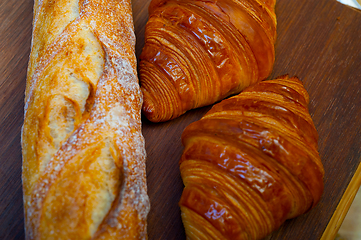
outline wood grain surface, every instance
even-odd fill
[[[304,83],[310,95],[310,112],[319,133],[319,150],[325,169],[325,188],[323,196],[318,206],[306,214],[287,222],[266,239],[316,239],[320,238],[361,160],[361,12],[341,4],[333,0],[278,0],[276,7],[278,23],[276,49],[276,61],[271,78],[286,74],[298,76]],[[0,0],[0,239],[24,239],[23,206],[22,202],[20,133],[23,120],[24,95],[27,64],[30,51],[31,28],[33,0]],[[181,133],[188,124],[199,119],[211,107],[205,107],[190,112],[170,122],[155,124],[143,119],[143,132],[146,140],[148,192],[151,200],[151,209],[148,219],[148,231],[149,239],[186,239],[178,205],[183,186],[180,176],[178,162],[183,149],[180,140]],[[144,27],[148,17],[147,9],[150,0],[133,0],[133,11],[137,39],[136,52],[138,57],[144,43]]]

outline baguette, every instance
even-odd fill
[[[26,82],[24,123],[22,131],[23,170],[22,174],[25,218],[25,234],[27,239],[147,239],[146,220],[149,209],[149,199],[147,193],[145,165],[146,154],[144,140],[141,130],[141,108],[143,100],[138,81],[136,67],[134,26],[132,17],[131,2],[127,0],[111,0],[65,1],[35,0],[31,51]]]

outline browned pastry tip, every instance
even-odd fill
[[[272,70],[275,56],[274,49],[274,44],[276,37],[276,18],[274,10],[275,0],[213,0],[209,1],[201,0],[153,0],[149,7],[149,18],[145,31],[145,44],[140,57],[140,74],[141,88],[144,95],[143,113],[151,121],[157,122],[166,121],[177,117],[191,109],[212,104],[230,95],[238,93],[248,86],[267,78]]]
[[[182,218],[188,239],[262,239],[276,229],[287,219],[295,217],[308,211],[318,203],[323,191],[323,183],[324,169],[317,150],[318,135],[308,110],[309,97],[301,81],[294,77],[283,76],[277,79],[261,82],[247,88],[240,94],[225,100],[215,105],[202,119],[191,124],[183,131],[182,140],[185,148],[180,163],[180,170],[185,187],[179,204],[182,211]]]
[[[136,67],[134,30],[130,0],[113,0],[63,1],[37,0],[34,5],[33,35],[31,52],[28,70],[25,103],[25,117],[22,133],[23,171],[22,175],[24,200],[26,239],[147,239],[146,221],[149,208],[145,171],[145,152],[144,139],[141,132],[141,108],[143,99],[138,82]]]

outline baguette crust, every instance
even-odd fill
[[[27,239],[146,239],[146,218],[149,211],[145,170],[145,152],[144,139],[141,132],[141,119],[140,115],[143,98],[138,83],[134,50],[135,40],[130,1],[102,0],[71,1],[67,0],[48,1],[36,0],[34,4],[33,37],[28,72],[25,101],[25,117],[22,134],[23,164],[23,184],[26,234]]]

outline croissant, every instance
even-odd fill
[[[184,150],[180,162],[180,171],[185,187],[179,203],[187,239],[262,239],[280,226],[286,219],[293,218],[308,211],[316,205],[322,195],[324,170],[317,149],[318,134],[308,111],[309,97],[301,81],[294,77],[283,76],[274,80],[264,81],[247,88],[240,94],[225,100],[215,105],[202,119],[191,124],[185,129],[182,135]]]
[[[23,168],[22,176],[24,199],[26,239],[146,239],[147,216],[149,209],[145,171],[145,148],[141,128],[141,117],[142,95],[137,76],[135,49],[135,39],[130,0],[46,1],[35,1],[34,6],[33,34],[31,54],[28,69],[25,98],[25,116],[22,134]]]
[[[153,0],[149,7],[149,19],[146,25],[145,34],[145,44],[140,57],[139,72],[142,91],[144,95],[143,113],[150,121],[157,122],[165,121],[176,118],[191,109],[212,104],[230,95],[238,93],[246,87],[268,77],[272,70],[275,58],[274,45],[276,37],[276,18],[274,10],[275,0]]]

